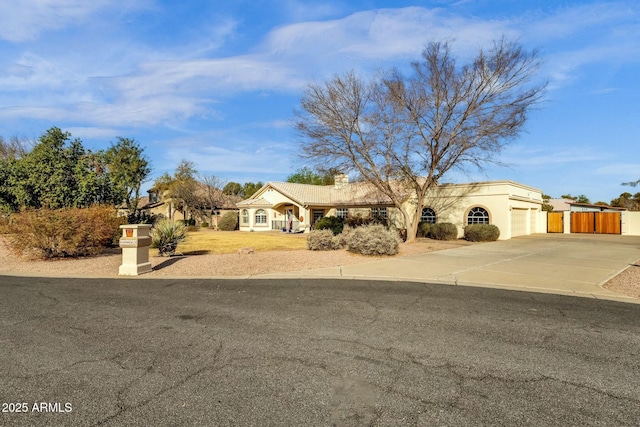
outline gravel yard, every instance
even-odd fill
[[[246,276],[261,274],[296,271],[369,262],[377,258],[349,253],[345,250],[333,251],[281,250],[275,251],[256,252],[248,255],[230,254],[214,255],[208,254],[170,257],[150,257],[154,271],[144,275],[144,278],[157,277],[201,277]],[[120,250],[116,248],[109,253],[90,258],[64,259],[48,261],[22,259],[12,254],[3,238],[0,237],[0,274],[70,277],[117,277],[121,261]],[[629,296],[640,298],[640,262],[636,262],[603,286],[608,290]],[[414,244],[401,244],[399,256],[423,253],[469,245],[466,241],[445,242],[419,238]]]
[[[269,273],[287,272],[368,262],[377,258],[350,253],[346,250],[330,251],[286,250],[260,252],[256,250],[253,254],[242,255],[236,254],[212,254],[166,257],[151,256],[150,260],[154,270],[143,277],[201,277],[246,276]],[[19,258],[11,253],[4,239],[0,238],[0,273],[5,274],[32,275],[44,275],[66,277],[117,277],[121,261],[120,250],[117,248],[108,253],[93,258],[63,259],[44,261]],[[401,243],[399,256],[417,254],[469,245],[472,243],[461,240],[453,242],[436,241],[428,239],[420,239],[412,244]]]

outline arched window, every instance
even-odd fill
[[[469,212],[467,216],[467,225],[476,224],[489,224],[489,215],[486,209],[479,207],[473,207]]]
[[[249,214],[247,210],[245,208],[242,212],[242,224],[249,224]]]
[[[432,208],[426,207],[422,209],[421,220],[423,222],[434,224],[436,223],[436,214],[435,212]]]
[[[265,210],[261,209],[260,209],[256,211],[255,216],[255,224],[258,225],[266,225],[267,223],[267,215]]]

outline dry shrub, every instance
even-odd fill
[[[218,228],[223,231],[235,231],[238,227],[238,212],[226,212],[220,219],[218,223]]]
[[[19,255],[28,254],[47,259],[62,257],[72,257],[96,255],[102,252],[104,248],[112,246],[119,233],[119,227],[125,218],[118,218],[113,207],[101,206],[96,206],[89,208],[69,208],[53,210],[47,209],[32,210],[20,212],[12,215],[8,229],[10,234],[8,240],[13,250]]]
[[[400,240],[397,232],[388,229],[381,225],[370,225],[368,226],[358,227],[350,231],[347,240],[347,249],[352,252],[359,253],[365,255],[394,255],[398,253]]]
[[[464,238],[469,241],[473,242],[496,241],[500,235],[500,231],[498,227],[492,224],[473,224],[465,227],[464,232]]]
[[[437,223],[430,226],[429,237],[436,240],[453,240],[457,239],[458,233],[457,227],[451,223]]]
[[[323,230],[312,230],[309,234],[307,238],[307,245],[308,249],[314,251],[325,250],[329,250],[336,249],[333,244],[333,240],[334,236],[332,231],[328,229]]]

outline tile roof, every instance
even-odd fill
[[[336,188],[334,185],[324,186],[283,182],[269,182],[267,185],[302,205],[325,205],[334,206],[338,205],[349,206],[356,206],[361,205],[366,206],[380,204],[391,204],[391,200],[385,195],[379,192],[372,184],[364,182],[349,183],[340,188]]]
[[[274,205],[270,202],[264,199],[265,198],[253,199],[250,198],[236,203],[236,206],[240,207],[241,206],[263,206],[270,207]]]

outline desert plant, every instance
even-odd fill
[[[397,232],[389,230],[383,226],[378,224],[368,225],[369,226],[358,227],[349,232],[347,240],[347,249],[352,252],[359,253],[365,255],[394,255],[398,253],[400,240]]]
[[[53,210],[48,209],[30,210],[12,214],[10,222],[6,228],[9,233],[8,240],[11,247],[19,255],[26,253],[47,259],[59,257],[72,257],[96,255],[102,252],[104,248],[111,246],[119,234],[119,226],[125,221],[125,217],[117,217],[114,207],[100,206],[95,206],[88,208],[68,208]]]
[[[319,230],[323,230],[328,229],[332,231],[333,235],[337,235],[341,233],[343,229],[344,225],[344,219],[333,216],[327,216],[329,217],[324,217],[315,222],[314,229]]]
[[[186,238],[187,229],[183,223],[167,219],[163,219],[156,223],[151,232],[151,236],[152,240],[151,245],[152,248],[157,248],[160,256],[169,256],[174,255],[178,244]]]
[[[450,223],[436,223],[431,226],[430,229],[429,237],[436,240],[455,240],[458,236],[458,232],[457,228],[454,224]]]
[[[218,228],[223,231],[233,231],[237,229],[239,221],[237,212],[226,212],[220,219],[218,223]]]
[[[335,249],[332,243],[334,236],[332,231],[327,229],[328,230],[312,230],[309,234],[307,238],[307,246],[309,250],[317,251],[318,250],[330,250]]]
[[[496,241],[500,235],[500,231],[498,227],[492,224],[473,224],[465,227],[464,232],[464,238],[469,241],[473,242],[492,241]]]
[[[429,237],[432,224],[424,221],[423,221],[418,224],[417,235],[417,237]]]

